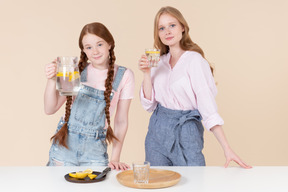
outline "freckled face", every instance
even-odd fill
[[[83,46],[83,50],[86,55],[91,62],[94,67],[99,68],[106,68],[108,67],[109,57],[109,51],[111,47],[105,40],[93,34],[89,34],[89,33],[83,37],[82,42]]]

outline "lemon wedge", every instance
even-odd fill
[[[91,169],[85,169],[87,170],[77,172],[75,173],[69,173],[69,176],[75,178],[79,179],[83,179],[88,176],[90,179],[94,179],[94,178],[98,176],[94,174],[93,175],[93,170]]]
[[[79,78],[80,76],[78,71],[74,71],[74,72],[69,74],[69,82],[73,81]]]
[[[69,176],[74,178],[78,178],[77,177],[76,173],[69,173]]]
[[[93,170],[91,169],[87,169],[82,172],[86,173],[91,174],[93,173]]]
[[[88,176],[91,180],[97,177],[97,175],[93,174],[88,174]]]
[[[59,77],[66,76],[64,77],[69,77],[70,74],[68,72],[64,73],[62,72],[58,72],[56,76]]]
[[[159,51],[147,51],[144,53],[151,54],[159,54],[161,52]]]
[[[81,179],[85,179],[83,178],[87,177],[88,173],[80,172],[76,172],[76,178]]]
[[[63,72],[58,72],[57,75],[57,77],[59,77],[63,76]]]

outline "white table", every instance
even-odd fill
[[[18,192],[23,191],[32,192],[36,191],[63,192],[100,192],[112,192],[147,191],[163,191],[200,192],[204,191],[205,192],[229,192],[264,192],[262,191],[277,192],[288,192],[288,166],[268,167],[254,167],[248,170],[237,167],[231,167],[227,168],[219,167],[150,167],[152,168],[165,169],[175,171],[182,175],[180,182],[172,187],[159,189],[139,189],[129,188],[122,185],[117,181],[116,176],[119,172],[114,170],[109,173],[104,181],[95,183],[84,184],[72,183],[68,182],[64,179],[64,175],[70,172],[84,170],[87,168],[91,168],[95,171],[101,171],[106,167],[46,167],[0,167],[0,192]]]

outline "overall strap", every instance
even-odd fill
[[[119,85],[127,68],[126,68],[122,66],[118,66],[118,68],[115,78],[113,82],[113,90],[116,91],[117,91]],[[87,65],[84,70],[81,73],[81,77],[80,77],[81,82],[87,82]]]
[[[118,70],[117,71],[116,76],[113,82],[113,90],[116,91],[117,91],[119,85],[121,81],[126,70],[126,68],[122,66],[118,66]]]

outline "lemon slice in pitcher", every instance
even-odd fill
[[[66,77],[70,76],[68,72],[62,73],[64,72],[58,72],[56,76],[59,77],[60,77],[64,76],[65,73],[65,78]]]
[[[79,78],[80,76],[78,71],[74,71],[73,73],[69,74],[69,82],[73,81]]]
[[[63,76],[63,72],[58,72],[56,76],[58,77],[62,77]]]

